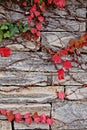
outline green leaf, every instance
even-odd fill
[[[2,24],[0,29],[3,30],[8,30],[8,26],[4,24]]]
[[[24,24],[22,23],[20,23],[16,25],[20,28],[19,29],[23,27]]]
[[[19,33],[18,27],[13,25],[9,28],[10,34],[11,37],[15,35],[17,33]]]
[[[11,24],[10,22],[6,22],[2,23],[8,26],[12,25]]]
[[[10,32],[8,30],[5,34],[4,32],[4,38],[10,38]]]
[[[42,4],[43,0],[40,0],[40,4]]]
[[[3,32],[4,31],[0,30],[0,43],[2,41],[3,37]]]
[[[23,28],[24,23],[23,25],[23,23],[19,23],[18,25],[17,23],[17,26],[19,30],[19,32],[22,32]]]
[[[23,33],[28,32],[26,31],[30,30],[30,28],[28,24],[26,24],[22,30]]]
[[[8,29],[11,24],[10,22],[3,22],[3,24],[2,24],[0,29],[3,30],[8,30]]]

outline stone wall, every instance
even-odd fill
[[[33,124],[27,127],[23,122],[18,124],[14,122],[12,124],[8,122],[3,116],[0,116],[0,129],[3,130],[35,130],[33,129],[40,130],[70,130],[68,129],[75,130],[82,130],[87,128],[87,85],[85,86],[87,83],[87,64],[79,68],[73,62],[73,68],[69,70],[69,75],[66,75],[64,80],[58,80],[56,71],[55,67],[52,62],[48,60],[49,56],[38,44],[37,48],[34,43],[23,39],[20,37],[16,36],[10,40],[3,40],[0,46],[5,46],[9,47],[13,50],[11,56],[7,58],[0,56],[0,109],[5,108],[9,110],[14,110],[14,112],[18,112],[18,111],[22,114],[28,111],[32,113],[36,111],[41,114],[44,113],[54,118],[55,119],[54,123],[51,128],[49,125],[39,124]],[[46,22],[43,26],[42,33],[42,45],[44,45],[55,50],[65,46],[72,37],[76,38],[85,32],[86,32],[87,18],[87,1],[84,1],[84,4],[73,0],[73,4],[69,0],[67,3],[67,7],[64,9],[58,9],[50,10],[44,14]],[[26,23],[27,17],[21,14],[10,11],[8,16],[8,11],[4,10],[4,7],[0,6],[0,11],[3,13],[5,13],[7,18],[15,21],[20,18],[23,18]],[[85,48],[81,49],[82,57],[79,57],[79,61],[85,62],[87,63],[87,47],[83,47]],[[64,91],[67,96],[66,96],[65,100],[62,101],[56,98],[56,91]],[[12,5],[12,8],[18,10],[23,11],[16,5]],[[3,16],[0,12],[0,18],[1,20]],[[68,57],[69,59],[72,57]]]

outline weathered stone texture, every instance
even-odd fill
[[[87,85],[82,85],[84,86],[66,86],[66,96],[67,94],[66,99],[71,100],[85,100],[86,102],[87,98]]]
[[[11,102],[24,103],[22,102],[26,103],[30,103],[28,102],[35,103],[33,102],[37,103],[35,102],[42,103],[51,102],[55,99],[57,98],[56,95],[56,91],[60,91],[58,92],[64,91],[64,90],[63,86],[59,87],[61,86],[50,86],[46,87],[48,86],[44,87],[17,87],[19,86],[14,87],[16,86],[6,87],[5,86],[3,87],[4,86],[0,87],[0,102],[5,103],[13,103]]]
[[[64,79],[60,81],[58,80],[58,78],[57,78],[57,74],[53,75],[53,85],[55,85],[55,84],[57,85],[58,84],[60,83],[61,85],[83,85],[83,84],[87,84],[87,73],[84,72],[84,73],[81,73],[81,72],[76,72],[76,73],[69,73],[70,75],[67,75],[67,74],[65,75],[65,79]],[[71,76],[70,76],[71,75]]]
[[[84,34],[86,30],[87,12],[86,10],[87,2],[86,0],[82,3],[75,0],[68,0],[67,5],[65,9],[55,9],[51,7],[49,9],[44,15],[47,24],[43,23],[43,27],[41,31],[42,33],[42,45],[38,44],[38,46],[36,46],[34,41],[31,42],[24,39],[17,35],[11,39],[2,40],[1,47],[6,46],[12,49],[12,53],[10,57],[0,57],[0,110],[5,108],[9,110],[14,110],[14,113],[19,112],[22,114],[29,112],[33,113],[37,111],[40,114],[44,113],[54,118],[54,123],[51,130],[73,130],[77,129],[80,130],[87,129],[87,85],[86,87],[87,81],[87,47],[83,47],[83,49],[80,49],[82,56],[78,56],[79,63],[72,62],[72,67],[69,72],[65,71],[65,76],[64,80],[58,80],[58,76],[56,68],[50,60],[51,56],[47,54],[43,47],[44,45],[49,48],[53,50],[59,50],[67,46],[67,44],[71,38],[75,39]],[[12,7],[15,10],[23,12],[22,14],[17,12],[12,12],[8,13],[4,8],[0,6],[0,21],[3,17],[7,17],[8,20],[16,21],[23,18],[24,23],[27,23],[27,16],[23,16],[24,11],[17,6],[13,4]],[[18,123],[14,122],[14,130],[27,130],[32,129],[30,130],[37,129],[50,130],[50,128],[49,125],[39,124],[34,123],[29,126],[25,125],[24,122]],[[0,130],[12,130],[11,123],[7,122],[6,118],[0,115]],[[62,101],[57,99],[56,91],[65,92],[66,95],[65,100]],[[62,58],[71,60],[73,56],[67,56]],[[56,67],[61,68],[62,66],[61,64]],[[83,63],[80,65],[81,61]]]
[[[48,12],[47,11],[44,15],[46,19],[46,24],[48,24],[48,26],[45,26],[45,30],[48,31],[65,31],[65,32],[69,31],[73,32],[77,31],[78,32],[85,31],[86,23],[85,24],[86,12],[86,1],[85,1],[83,6],[80,2],[78,3],[77,1],[73,2],[71,1],[67,1],[67,5],[69,5],[64,9],[58,9],[52,10],[51,8]]]
[[[70,129],[82,129],[87,128],[87,102],[79,102],[81,101],[76,102],[72,102],[64,101],[65,102],[61,102],[53,103],[52,114],[53,118],[55,118],[55,121],[53,126],[52,127],[53,130],[62,129],[62,130],[67,129],[65,130]]]
[[[11,123],[10,123],[5,120],[0,120],[0,130],[12,130]]]
[[[26,130],[24,129],[29,130],[36,130],[34,129],[39,130],[41,129],[42,130],[49,130],[49,125],[45,124],[46,125],[39,123],[41,124],[32,123],[32,124],[28,126],[26,125],[22,122],[23,123],[18,124],[20,123],[14,123],[15,130]]]

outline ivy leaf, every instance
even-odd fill
[[[10,32],[8,30],[5,34],[4,32],[4,38],[10,38]]]
[[[43,13],[44,12],[46,11],[46,7],[45,2],[42,2],[41,6],[40,4],[40,9]]]
[[[66,97],[64,96],[66,96],[64,92],[58,92],[56,93],[57,97],[58,98],[62,100]]]
[[[22,115],[20,113],[16,113],[15,116],[15,120],[18,124],[21,120],[22,122]]]
[[[40,4],[42,4],[43,0],[40,0]]]
[[[61,57],[56,54],[54,56],[53,54],[52,60],[53,60],[55,64],[60,63],[61,63],[62,60]]]
[[[17,23],[17,26],[21,33],[23,28],[23,23],[19,23],[18,25]]]
[[[60,69],[56,72],[58,72],[58,79],[60,80],[64,79],[64,70],[62,69]]]
[[[11,23],[9,22],[4,22],[1,26],[1,30],[8,30],[9,27]]]
[[[7,118],[9,122],[12,122],[13,121],[15,116],[14,117],[13,111],[9,111],[8,113],[7,111]]]
[[[17,33],[19,33],[19,31],[17,27],[18,26],[14,26],[14,25],[10,27],[9,32],[10,30],[10,35],[11,37],[15,35]]]
[[[0,53],[2,57],[9,57],[11,55],[11,51],[10,48],[6,47],[4,48],[0,48]]]
[[[28,32],[26,31],[30,30],[30,28],[28,24],[26,24],[24,28],[22,30],[23,33]]]
[[[70,69],[72,66],[71,62],[68,60],[67,60],[63,62],[63,67],[66,69]]]
[[[2,41],[3,37],[3,32],[4,31],[0,30],[0,43]]]
[[[8,26],[6,24],[2,24],[0,29],[3,30],[8,30]]]

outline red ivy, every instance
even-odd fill
[[[64,8],[65,4],[65,0],[47,0],[46,2],[43,0],[34,0],[34,5],[31,7],[30,11],[30,15],[28,17],[28,24],[31,25],[31,30],[30,31],[31,35],[35,35],[35,37],[36,35],[38,39],[39,38],[41,34],[40,32],[42,28],[42,25],[45,19],[43,15],[43,12],[47,11],[46,10],[46,5],[53,4],[54,4],[58,7],[60,8]],[[25,2],[23,2],[23,5],[25,6],[28,4]],[[31,23],[32,23],[32,20],[34,24],[33,27]],[[33,40],[35,38],[32,36]]]
[[[63,62],[63,65],[65,69],[70,69],[72,66],[70,61],[68,60],[67,60]]]
[[[64,79],[64,69],[58,69],[58,78],[59,80]]]
[[[58,98],[62,100],[66,97],[64,96],[66,96],[64,92],[56,92],[57,96],[57,98]]]
[[[2,57],[9,57],[11,55],[11,51],[10,48],[6,47],[4,48],[0,48],[0,53]]]
[[[32,116],[30,113],[26,113],[23,115],[22,116],[19,112],[14,114],[14,112],[12,110],[8,111],[6,109],[2,109],[1,111],[0,109],[0,114],[5,116],[9,122],[16,121],[18,123],[19,123],[23,120],[25,123],[25,124],[29,125],[34,122],[36,123],[40,123],[49,124],[51,126],[53,123],[53,118],[51,118],[48,116],[44,114],[40,115],[39,116],[37,112],[35,112]]]
[[[56,54],[52,57],[52,61],[53,60],[55,64],[60,63],[61,63],[62,60],[61,57]]]

